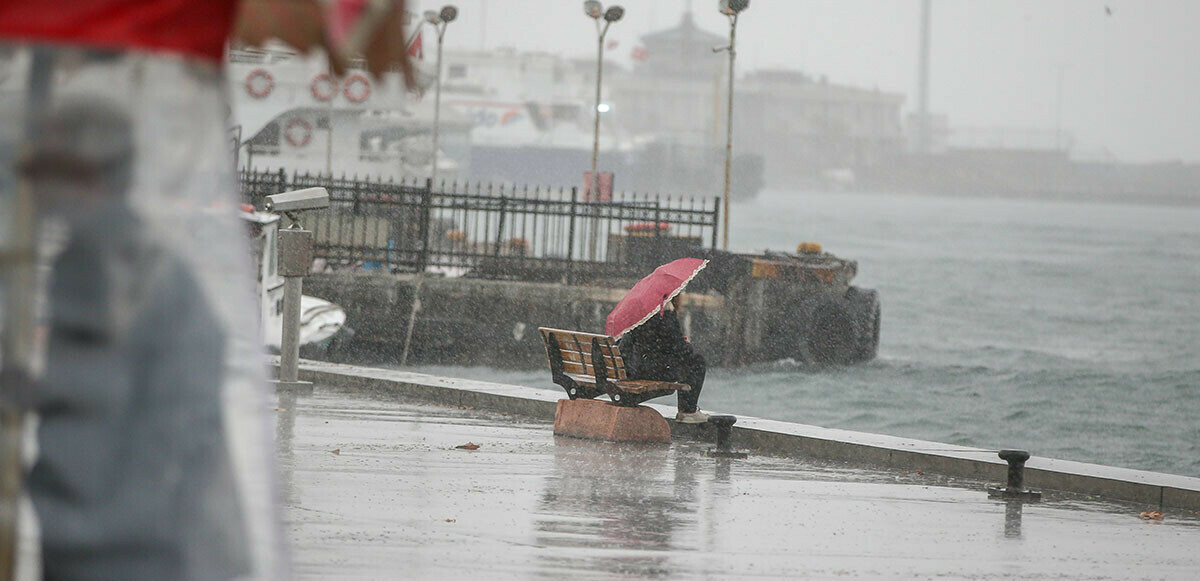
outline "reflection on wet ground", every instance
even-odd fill
[[[1027,505],[988,499],[981,483],[765,456],[734,460],[705,457],[707,445],[692,443],[644,446],[553,437],[549,423],[518,420],[505,416],[318,389],[312,396],[279,396],[277,435],[297,573],[302,578],[547,579],[806,577],[923,577],[1191,578],[1200,567],[1200,521],[1175,514],[1154,523],[1138,520],[1139,507],[1050,495],[1043,502]],[[480,445],[476,451],[455,448],[468,442]]]

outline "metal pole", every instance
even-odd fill
[[[1059,63],[1056,87],[1055,127],[1055,152],[1062,151],[1062,141],[1061,137],[1062,131],[1061,116],[1062,92],[1064,79],[1067,66]]]
[[[733,113],[734,91],[734,64],[736,55],[735,40],[737,17],[736,13],[730,17],[731,27],[730,31],[728,86],[727,113],[727,131],[724,184],[724,194],[723,203],[724,207],[723,226],[723,250],[728,250],[729,246],[730,187],[731,171]]]
[[[431,182],[436,183],[438,170],[439,135],[440,123],[440,103],[442,68],[442,51],[444,34],[447,25],[444,23],[440,25],[435,25],[438,43],[437,50],[437,69],[435,85],[435,114],[433,128],[433,143],[431,177]]]
[[[332,155],[334,135],[333,120],[334,109],[333,104],[338,92],[339,86],[335,81],[335,76],[331,66],[327,72],[330,81],[332,92],[329,100],[327,104],[327,137],[326,160],[326,172],[332,180]]]
[[[303,276],[285,276],[284,281],[284,302],[281,345],[281,357],[279,381],[291,383],[298,381],[299,336],[301,312],[300,305],[302,293]]]
[[[22,179],[16,189],[10,219],[11,236],[8,253],[0,253],[0,262],[6,263],[0,270],[5,275],[3,328],[0,343],[0,360],[4,366],[0,370],[0,581],[15,578],[17,559],[17,522],[23,483],[22,442],[26,409],[18,403],[27,399],[34,348],[35,308],[37,285],[36,267],[38,230],[35,199],[27,180]],[[26,96],[24,138],[31,139],[50,100],[54,54],[47,48],[32,48],[32,62],[29,75],[29,88]]]
[[[930,150],[929,102],[929,67],[930,35],[931,0],[923,0],[921,8],[921,21],[919,54],[918,120],[918,138],[917,151],[921,154],[927,154]]]
[[[400,366],[406,366],[408,359],[416,318],[421,308],[420,294],[422,290],[426,264],[425,258],[420,258],[417,270],[417,279],[410,305],[410,313],[407,323],[405,337],[400,360]],[[425,186],[425,190],[422,195],[422,203],[424,210],[424,215],[422,221],[423,228],[422,237],[422,257],[428,244],[428,222],[431,209],[433,179],[427,179]]]
[[[604,39],[610,23],[606,21],[602,29],[597,20],[596,25],[598,29],[598,46],[597,75],[594,112],[594,134],[591,181],[591,192],[590,203],[595,203],[599,198],[598,157],[600,121],[601,90],[602,80]],[[593,216],[590,227],[589,240],[589,261],[596,261],[599,220],[597,216]],[[598,211],[593,205],[593,212]]]

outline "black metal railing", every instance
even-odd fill
[[[330,197],[330,210],[304,216],[304,225],[315,233],[316,255],[332,268],[352,267],[400,272],[431,271],[487,277],[513,277],[551,280],[588,278],[587,274],[610,275],[625,269],[642,269],[648,263],[699,253],[716,245],[720,200],[617,193],[607,202],[584,201],[576,188],[517,187],[495,184],[444,183],[435,189],[428,180],[384,181],[311,174],[287,174],[280,172],[242,172],[240,185],[247,201],[261,208],[264,196],[279,192],[317,186],[327,187]]]

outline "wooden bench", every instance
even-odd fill
[[[632,380],[627,378],[624,361],[614,338],[604,335],[542,327],[538,329],[544,340],[554,383],[563,387],[570,399],[592,399],[606,393],[615,405],[632,407],[650,399],[669,395],[677,391],[691,391],[689,384],[648,380]]]

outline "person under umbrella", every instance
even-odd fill
[[[706,361],[695,349],[683,332],[679,317],[681,294],[688,284],[707,264],[707,260],[683,258],[659,267],[650,275],[639,281],[606,318],[606,334],[618,338],[618,347],[625,361],[628,378],[685,383],[690,386],[691,391],[678,391],[678,409],[676,420],[682,423],[705,423],[709,416],[698,409],[698,402],[706,371]]]

